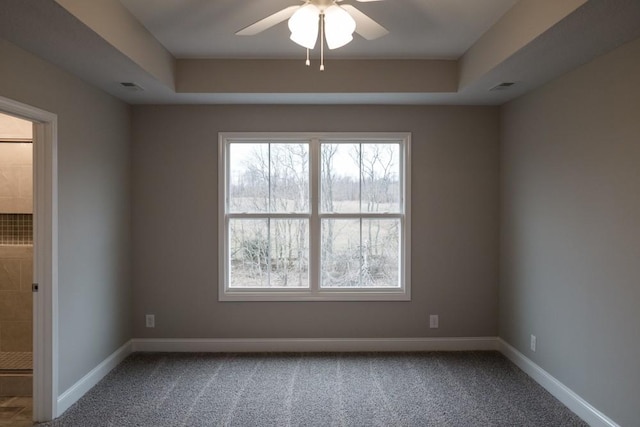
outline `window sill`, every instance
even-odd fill
[[[261,301],[282,302],[301,301],[411,301],[410,293],[403,290],[341,291],[326,291],[312,292],[308,290],[292,291],[288,290],[284,291],[276,290],[266,291],[244,290],[228,290],[225,292],[220,292],[219,297],[219,301],[224,302],[229,301],[233,301],[237,302],[242,301],[248,302]]]

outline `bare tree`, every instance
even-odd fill
[[[304,212],[309,210],[309,157],[307,144],[274,143],[269,145],[263,144],[256,144],[244,159],[242,167],[243,173],[235,180],[231,193],[237,196],[250,212],[270,212],[275,213]],[[248,275],[258,267],[269,277],[268,281],[271,286],[298,286],[303,283],[308,275],[307,268],[308,224],[302,219],[266,219],[266,232],[252,237],[244,233],[234,236],[234,244],[243,246],[244,268]],[[263,239],[258,244],[255,239]],[[295,280],[290,274],[296,274]]]
[[[336,176],[335,169],[333,165],[333,161],[338,149],[338,144],[322,144],[321,149],[321,205],[323,212],[334,212],[334,183]],[[325,260],[330,260],[333,255],[333,246],[334,238],[333,221],[324,221],[321,246],[323,252],[322,257]]]
[[[399,151],[393,144],[352,144],[348,145],[323,143],[320,150],[320,181],[321,187],[320,208],[322,212],[341,212],[345,209],[352,209],[355,201],[364,212],[386,212],[398,205],[399,189],[397,156]],[[245,152],[243,165],[233,172],[231,193],[233,206],[241,212],[276,213],[309,212],[309,145],[304,143],[254,144],[253,149]],[[387,277],[397,270],[397,250],[398,236],[397,223],[392,220],[363,219],[357,220],[323,219],[320,245],[324,280],[331,286],[377,286],[388,282]],[[232,264],[239,277],[245,276],[248,282],[269,286],[302,286],[308,279],[309,222],[305,219],[280,217],[264,219],[264,225],[250,224],[250,220],[240,219],[236,221],[231,234]],[[339,157],[352,146],[346,157]],[[346,164],[350,156],[354,166]]]

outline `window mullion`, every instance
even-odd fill
[[[363,268],[364,252],[362,242],[362,218],[363,182],[364,178],[363,169],[363,145],[361,142],[359,145],[359,192],[360,196],[359,205],[359,213],[360,215],[358,219],[359,221],[360,244],[359,269],[359,284],[362,288],[363,276]]]
[[[267,207],[269,215],[273,212],[272,205],[272,181],[271,183],[272,176],[271,165],[272,167],[271,150],[271,141],[267,145],[267,158],[268,163],[267,167],[268,173],[268,200]],[[271,283],[271,270],[272,266],[271,261],[271,219],[270,215],[267,219],[267,237],[266,235],[267,243],[267,287],[270,287]]]
[[[319,215],[320,193],[320,144],[318,138],[313,138],[309,140],[310,169],[310,208],[311,212],[309,228],[309,270],[310,292],[315,293],[319,292],[320,280],[321,228]]]
[[[403,218],[404,214],[403,213],[389,212],[373,212],[369,213],[323,213],[319,215],[321,219],[329,219],[333,218],[338,219],[354,219],[354,220],[362,218],[363,219],[398,219]]]
[[[362,181],[363,183],[362,159],[362,144],[361,142],[358,146],[359,176],[359,213],[362,213],[362,200],[363,196],[362,192],[363,188]]]
[[[362,237],[363,233],[362,224],[363,226],[362,218],[359,218],[359,232],[360,236],[359,245],[360,252],[359,261],[359,286],[362,287],[363,281],[363,277],[364,257],[365,255],[363,245],[363,239]]]

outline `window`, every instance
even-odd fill
[[[410,133],[333,133],[311,134],[287,133],[220,133],[219,138],[219,172],[220,300],[266,300],[275,301],[298,300],[410,300],[410,208]]]

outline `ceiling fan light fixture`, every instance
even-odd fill
[[[290,39],[307,50],[306,65],[310,65],[309,51],[315,48],[316,42],[320,37],[320,70],[324,70],[324,56],[325,40],[328,49],[337,49],[347,44],[353,40],[353,33],[357,31],[365,40],[372,40],[388,34],[387,30],[368,16],[350,4],[338,5],[344,0],[301,0],[305,3],[301,6],[289,6],[258,21],[236,32],[237,35],[255,35],[288,19],[288,26],[291,32]],[[379,0],[355,0],[360,2],[381,1]]]
[[[308,49],[314,49],[318,36],[318,32],[320,12],[319,8],[312,4],[308,3],[299,8],[291,17],[288,22],[288,25],[291,32],[290,39],[296,43]]]
[[[334,49],[339,48],[347,44],[353,40],[353,33],[356,28],[356,22],[348,12],[339,6],[334,4],[324,10],[325,40],[326,38],[328,49]]]

